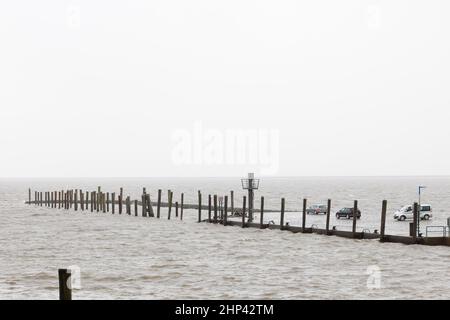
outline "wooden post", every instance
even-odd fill
[[[107,192],[107,200],[106,198],[107,212],[111,211],[110,210],[110,194],[111,193]]]
[[[280,230],[283,230],[285,226],[284,227],[284,222],[285,206],[285,198],[282,198],[281,201],[281,205],[280,222]]]
[[[200,224],[201,220],[202,206],[202,199],[201,192],[199,189],[198,194],[198,221]]]
[[[40,192],[40,205],[42,208],[43,204],[43,194],[44,193]]]
[[[305,232],[306,224],[306,217],[307,203],[307,199],[305,198],[303,199],[303,203],[302,220],[302,232]]]
[[[113,215],[115,212],[115,194],[114,191],[111,195],[111,211]]]
[[[71,274],[69,270],[65,269],[60,269],[58,270],[59,284],[59,299],[62,300],[72,300],[72,293],[71,286],[69,282],[71,281]]]
[[[51,208],[53,208],[54,204],[53,200],[55,199],[53,199],[54,195],[52,191],[50,194],[51,194]]]
[[[226,226],[227,224],[227,218],[228,202],[228,198],[227,194],[224,198],[224,208],[223,221],[223,225]]]
[[[356,231],[356,225],[358,209],[358,201],[356,200],[354,201],[353,216],[353,222],[352,229],[353,237],[355,237]]]
[[[131,215],[131,201],[130,196],[127,196],[126,200],[127,204],[127,214],[130,215]]]
[[[87,190],[85,193],[85,207],[87,211],[89,208],[89,193]]]
[[[93,191],[91,193],[91,214],[94,210],[94,203],[95,203],[94,199],[95,195]]]
[[[78,201],[77,196],[78,198],[78,194],[77,189],[74,194],[74,208],[76,212],[78,209]]]
[[[264,220],[264,198],[262,195],[261,199],[261,203],[260,216],[260,228],[263,228]]]
[[[160,218],[160,212],[161,204],[162,190],[160,189],[158,189],[158,193],[157,208],[157,218]]]
[[[218,207],[217,202],[218,198],[217,195],[214,195],[214,219],[214,223],[217,223],[218,217]]]
[[[386,214],[387,210],[387,200],[383,200],[382,205],[381,219],[380,234],[380,241],[382,242],[384,241],[385,231]]]
[[[138,216],[138,200],[134,200],[134,206],[135,216]]]
[[[231,211],[231,215],[234,216],[234,191],[232,191],[234,190],[230,191],[230,203]]]
[[[212,204],[212,200],[211,195],[208,195],[208,222],[211,223],[212,219],[211,220]]]
[[[29,187],[28,192],[28,200],[29,198],[28,203],[30,206],[31,204],[31,190]]]
[[[326,233],[328,236],[329,232],[330,215],[331,213],[331,199],[328,199],[327,207],[326,226]]]
[[[120,190],[119,199],[119,214],[122,214],[123,198],[123,189],[121,186]]]
[[[169,221],[171,216],[172,202],[172,198],[173,194],[171,190],[168,190],[168,219]]]
[[[179,208],[178,201],[176,201],[175,204],[175,215],[177,219],[178,217],[178,212]]]
[[[146,214],[150,217],[154,217],[153,207],[152,209],[150,194],[146,194],[146,204],[147,208],[146,210],[148,214]]]
[[[413,241],[416,242],[417,240],[417,226],[419,215],[419,208],[418,203],[414,203],[413,210],[413,235],[412,233]]]
[[[100,207],[101,203],[99,199],[100,198],[100,194],[99,192],[95,192],[95,203],[97,214],[100,210]]]
[[[242,218],[242,228],[245,228],[246,224],[245,222],[246,208],[246,196],[243,196],[243,201]]]
[[[180,216],[180,220],[183,220],[184,203],[184,193],[181,193],[181,201]]]
[[[147,215],[146,211],[147,213],[146,207],[147,209],[146,202],[146,195],[147,194],[143,193],[141,199],[142,197],[142,217],[146,217]]]

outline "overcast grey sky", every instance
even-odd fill
[[[288,175],[450,175],[450,58],[450,1],[380,1],[348,0],[290,1],[242,0],[214,1],[208,0],[48,1],[17,0],[0,2],[0,176],[216,176],[241,175],[248,171],[264,174],[260,163],[207,162],[207,144],[242,130],[253,129],[268,143],[269,162],[277,162],[267,174]],[[199,139],[209,140],[200,149],[200,162],[177,161],[174,152],[182,145],[186,150],[200,144]],[[223,153],[230,155],[232,151],[223,146]],[[196,134],[198,127],[202,128],[202,135]]]

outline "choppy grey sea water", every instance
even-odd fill
[[[27,189],[47,191],[67,188],[93,190],[100,184],[104,191],[116,191],[123,186],[125,194],[138,198],[144,185],[154,197],[158,188],[174,190],[176,201],[181,192],[185,192],[185,203],[195,203],[197,191],[221,195],[235,189],[237,203],[243,194],[239,179],[166,179],[0,179],[0,299],[58,299],[57,268],[77,265],[81,271],[81,289],[74,291],[74,299],[277,299],[360,299],[365,298],[450,299],[450,248],[380,243],[375,240],[356,240],[307,234],[297,234],[273,230],[244,229],[217,225],[196,223],[197,211],[185,210],[185,221],[136,217],[125,215],[69,211],[25,205],[28,196]],[[301,198],[306,197],[312,203],[323,203],[330,197],[333,201],[333,213],[343,206],[352,206],[353,200],[359,200],[362,216],[357,229],[379,229],[381,200],[387,199],[389,207],[387,233],[407,235],[409,223],[392,221],[392,212],[399,207],[417,200],[417,185],[427,185],[421,202],[433,205],[434,219],[422,223],[423,231],[426,225],[444,225],[450,214],[450,177],[379,178],[274,178],[262,180],[256,198],[265,195],[266,208],[279,209],[281,196],[286,198],[287,209],[295,210],[301,208]],[[332,215],[331,224],[344,231],[351,228],[351,221],[335,220]],[[315,224],[321,227],[325,222],[324,216],[307,216],[307,225]],[[301,224],[300,213],[288,213],[287,218],[291,225]],[[278,221],[278,213],[272,213],[265,219]]]

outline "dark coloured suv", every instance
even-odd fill
[[[338,219],[343,218],[352,219],[353,217],[354,208],[343,208],[336,213],[336,218]],[[361,215],[361,212],[358,208],[357,215],[357,219],[360,219]]]

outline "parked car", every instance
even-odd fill
[[[394,213],[394,219],[399,221],[403,221],[407,219],[413,219],[414,214],[413,211],[413,206],[411,205],[407,205],[398,210]],[[428,220],[433,217],[432,213],[432,209],[431,205],[427,204],[422,204],[420,210],[420,219],[423,220]]]
[[[306,213],[309,214],[319,214],[321,213],[326,214],[327,212],[327,205],[325,205],[315,204],[310,206],[306,209]]]
[[[343,208],[336,213],[336,217],[337,219],[344,218],[350,219],[354,217],[353,216],[354,208]],[[357,219],[360,219],[361,215],[361,212],[358,208],[357,212],[357,216],[356,214]]]

